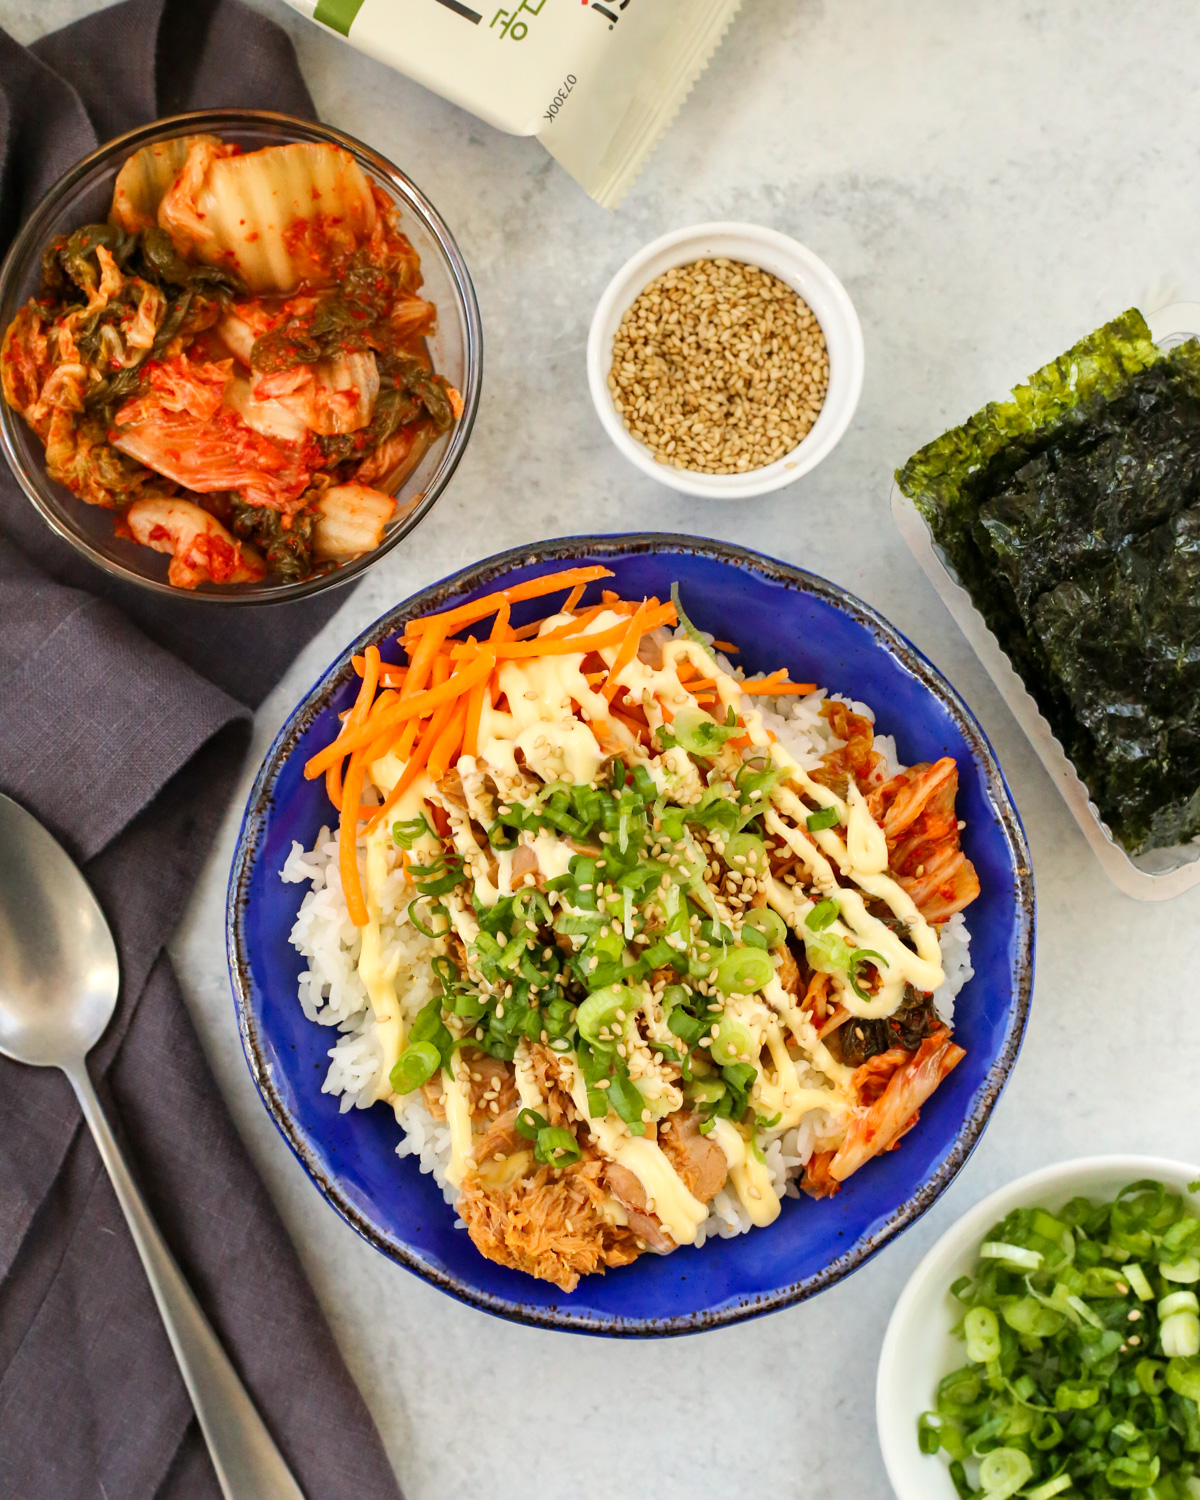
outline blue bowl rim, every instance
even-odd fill
[[[616,533],[566,537],[514,548],[477,562],[422,589],[380,616],[346,647],[293,710],[272,743],[255,778],[240,825],[227,891],[226,928],[227,957],[240,1036],[249,1069],[274,1123],[320,1192],[355,1231],[381,1253],[465,1304],[520,1324],[609,1337],[660,1337],[692,1333],[735,1323],[802,1302],[853,1273],[920,1218],[950,1185],[975,1148],[1019,1056],[1031,1004],[1035,964],[1036,904],[1031,857],[1021,817],[987,736],[966,703],[924,653],[873,608],[842,587],[811,572],[736,544],[675,533]],[[273,1084],[265,1064],[250,1003],[249,961],[242,921],[259,838],[270,809],[273,783],[282,765],[334,692],[355,673],[350,659],[415,617],[447,606],[460,595],[491,584],[516,568],[551,563],[564,566],[583,556],[625,556],[651,552],[699,554],[811,594],[854,618],[943,704],[986,773],[989,797],[1012,853],[1017,896],[1019,945],[1013,997],[1001,1049],[944,1159],[912,1197],[897,1206],[882,1223],[817,1272],[773,1291],[711,1309],[654,1320],[572,1315],[568,1309],[526,1304],[490,1293],[432,1265],[380,1229],[355,1206],[324,1167]]]

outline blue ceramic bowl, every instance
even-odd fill
[[[688,1332],[736,1321],[799,1301],[850,1273],[927,1209],[958,1172],[980,1135],[1018,1054],[1034,982],[1034,891],[1024,832],[990,745],[964,703],[920,652],[867,606],[820,578],[740,548],[676,535],[569,538],[488,559],[415,596],[380,619],[340,656],[291,715],[257,775],[240,833],[228,894],[229,961],[245,1055],[266,1104],[282,1133],[326,1198],[373,1246],[473,1306],[516,1320],[584,1332],[644,1336]],[[632,1266],[582,1280],[573,1295],[498,1266],[481,1257],[414,1158],[396,1158],[397,1127],[388,1108],[339,1113],[336,1100],[320,1092],[331,1032],[305,1020],[295,994],[302,961],[287,941],[302,890],[277,878],[295,838],[307,848],[330,815],[322,780],[304,781],[303,762],[332,737],[358,686],[350,655],[396,634],[406,620],[529,576],[586,561],[606,564],[624,596],[665,595],[676,580],[697,626],[739,643],[747,672],[787,666],[794,680],[810,680],[873,705],[882,731],[894,733],[902,763],[928,762],[948,753],[958,761],[965,849],[978,870],[983,893],[968,910],[975,975],[957,999],[956,1037],[968,1054],[931,1100],[900,1149],[866,1165],[834,1199],[788,1200],[773,1227],[663,1257],[643,1256]],[[533,603],[513,610],[515,625],[536,617]]]

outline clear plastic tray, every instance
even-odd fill
[[[1123,892],[1139,900],[1155,901],[1171,898],[1200,883],[1200,842],[1153,850],[1133,858],[1114,840],[1077,772],[1036,703],[954,572],[915,505],[893,484],[891,505],[893,517],[907,545],[980,659],[1062,795],[1106,873]],[[1200,332],[1200,303],[1174,303],[1146,317],[1159,348],[1168,349]]]

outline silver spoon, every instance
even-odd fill
[[[128,1223],[205,1438],[226,1500],[305,1500],[301,1492],[160,1235],[131,1176],[90,1082],[84,1057],[102,1036],[113,1014],[119,989],[119,962],[112,936],[102,911],[74,862],[35,818],[0,793],[0,1053],[25,1065],[61,1067],[74,1089]]]

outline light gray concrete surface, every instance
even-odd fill
[[[1200,9],[1181,0],[751,0],[617,214],[597,209],[532,140],[506,138],[291,14],[279,0],[257,2],[290,30],[322,116],[396,159],[430,194],[456,234],[476,282],[486,334],[485,389],[473,440],[452,487],[416,534],[371,572],[264,705],[243,787],[291,706],[343,644],[392,603],[475,559],[531,539],[578,532],[659,528],[739,541],[828,575],[877,606],[942,667],[990,732],[1030,832],[1040,901],[1039,981],[1023,1054],[982,1143],[954,1185],[917,1226],[855,1276],[809,1304],[738,1327],[677,1341],[618,1344],[511,1326],[460,1306],[373,1252],[323,1202],[270,1124],[241,1057],[223,954],[223,896],[241,800],[225,821],[172,951],[220,1086],[298,1246],[349,1363],[379,1424],[409,1500],[537,1500],[562,1494],[618,1500],[648,1489],[667,1500],[699,1495],[874,1500],[889,1493],[874,1434],[873,1374],[888,1312],[916,1261],[950,1220],[994,1187],[1049,1160],[1118,1148],[1198,1157],[1200,986],[1190,948],[1200,934],[1200,890],[1161,906],[1135,904],[1110,886],[1022,735],[895,532],[887,510],[891,471],[917,447],[1123,308],[1200,297],[1198,187]],[[723,218],[757,220],[798,237],[836,269],[857,305],[866,335],[867,377],[858,419],[823,467],[774,497],[729,508],[679,497],[629,468],[604,438],[588,398],[583,357],[590,312],[613,270],[654,235],[692,222]],[[25,40],[95,7],[91,0],[2,0],[0,21]]]

